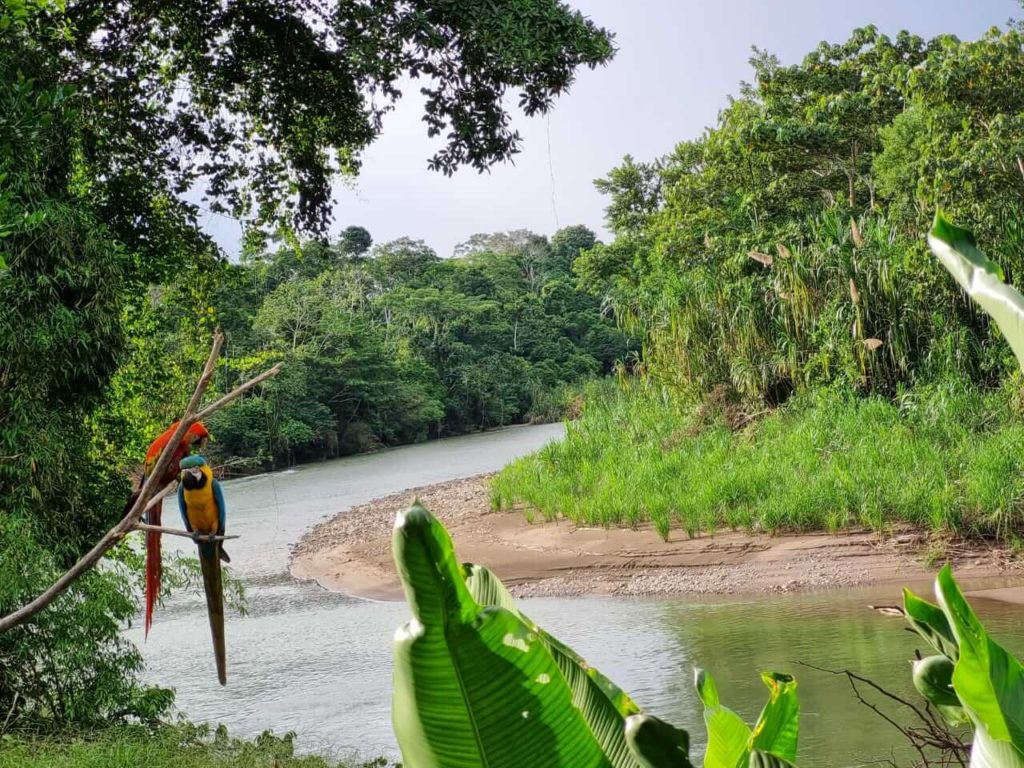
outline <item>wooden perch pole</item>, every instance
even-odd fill
[[[105,554],[140,524],[141,517],[146,510],[158,503],[175,487],[173,482],[154,495],[156,484],[170,462],[175,448],[189,427],[201,418],[205,418],[253,387],[278,373],[281,364],[246,382],[197,414],[197,409],[204,393],[212,379],[224,340],[219,328],[215,333],[211,350],[195,389],[173,435],[163,449],[153,469],[145,480],[135,502],[119,523],[107,532],[92,549],[80,558],[76,563],[45,591],[29,603],[0,619],[0,634],[24,622],[49,605],[87,571],[94,567]]]
[[[192,532],[184,530],[146,524],[140,522],[135,525],[133,530],[151,532],[155,532],[163,534],[179,536],[191,539],[198,542],[207,542],[222,541],[241,538],[239,535],[215,535]]]

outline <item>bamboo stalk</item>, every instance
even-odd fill
[[[174,433],[163,449],[153,469],[144,482],[135,502],[119,523],[112,528],[67,571],[40,595],[25,605],[0,619],[0,634],[23,623],[48,606],[86,572],[95,566],[103,556],[139,524],[143,513],[166,495],[175,486],[171,483],[154,496],[155,487],[171,460],[174,450],[189,427],[198,420],[215,412],[254,386],[279,372],[280,364],[240,386],[200,412],[196,412],[203,395],[212,379],[224,340],[219,328],[215,333],[210,352],[194,391]]]
[[[213,535],[159,526],[152,525],[140,522],[135,525],[133,530],[149,532],[155,532],[170,535],[179,536],[192,539],[198,542],[207,542],[222,541],[241,538],[239,535]]]

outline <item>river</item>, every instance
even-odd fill
[[[175,688],[178,708],[195,722],[224,723],[234,736],[253,736],[266,729],[297,732],[299,749],[339,757],[397,755],[390,724],[391,641],[395,629],[409,618],[405,604],[359,601],[292,578],[287,572],[288,550],[312,524],[352,506],[401,490],[493,470],[561,435],[562,425],[520,427],[388,450],[225,483],[229,531],[243,537],[228,543],[234,574],[245,583],[250,609],[248,616],[228,616],[228,686],[217,685],[203,601],[199,595],[178,595],[160,607],[148,641],[136,626],[127,634],[144,649],[147,682]],[[798,662],[836,669],[849,668],[913,698],[908,660],[920,643],[898,621],[865,608],[868,603],[899,602],[898,589],[868,589],[729,599],[550,598],[523,601],[525,612],[625,688],[643,708],[691,731],[696,754],[703,750],[704,729],[692,684],[692,667],[699,663],[715,675],[724,702],[753,723],[767,695],[757,673],[762,670],[786,671],[798,676],[802,710],[799,764],[804,768],[869,765],[892,755],[906,755],[897,732],[855,700],[846,680],[800,666]],[[1019,654],[1024,648],[1024,626],[1018,606],[979,600],[976,607],[999,639]],[[164,520],[177,520],[177,510],[168,503]],[[167,547],[192,546],[168,541]]]

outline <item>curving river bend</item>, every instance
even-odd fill
[[[202,597],[179,595],[160,608],[148,642],[137,627],[127,634],[144,649],[147,681],[177,689],[177,707],[196,722],[224,723],[235,736],[253,736],[265,729],[298,732],[300,749],[338,756],[397,754],[390,724],[391,640],[395,629],[409,618],[405,604],[366,602],[323,590],[316,584],[292,579],[287,570],[289,549],[311,525],[344,509],[400,490],[494,470],[562,435],[562,425],[520,427],[388,450],[225,483],[229,531],[243,537],[229,543],[234,574],[245,582],[251,613],[228,618],[228,686],[217,685]],[[798,666],[797,662],[856,671],[911,697],[908,663],[916,644],[901,622],[865,609],[868,603],[899,602],[898,589],[876,589],[732,599],[660,598],[539,599],[523,601],[527,613],[617,682],[647,710],[690,730],[696,752],[702,751],[704,728],[692,684],[692,666],[699,663],[715,675],[724,702],[753,723],[766,697],[757,672],[769,669],[791,672],[799,678],[802,711],[799,764],[805,768],[867,765],[904,752],[897,732],[856,702],[845,680]],[[975,605],[997,637],[1019,654],[1024,648],[1021,606],[980,600]],[[167,504],[164,520],[177,520],[177,508]]]

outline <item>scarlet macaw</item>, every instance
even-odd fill
[[[213,476],[211,469],[202,456],[194,455],[181,460],[181,475],[178,490],[178,502],[184,525],[189,532],[214,536],[224,536],[226,508],[220,484]],[[223,597],[220,560],[231,562],[224,550],[222,541],[205,541],[201,539],[197,541],[219,680],[222,686],[226,684],[226,662]]]
[[[161,534],[157,532],[146,532],[145,636],[151,627],[156,600],[159,596],[162,577]],[[193,423],[182,437],[157,486],[161,488],[178,478],[180,461],[191,453],[193,445],[197,443],[200,451],[204,449],[209,436],[207,429],[200,422]],[[161,453],[180,423],[176,421],[151,443],[145,456],[144,471],[144,479],[150,475]],[[145,522],[158,527],[161,523],[161,504],[149,509]],[[137,491],[132,494],[125,507],[125,515],[139,496]]]

